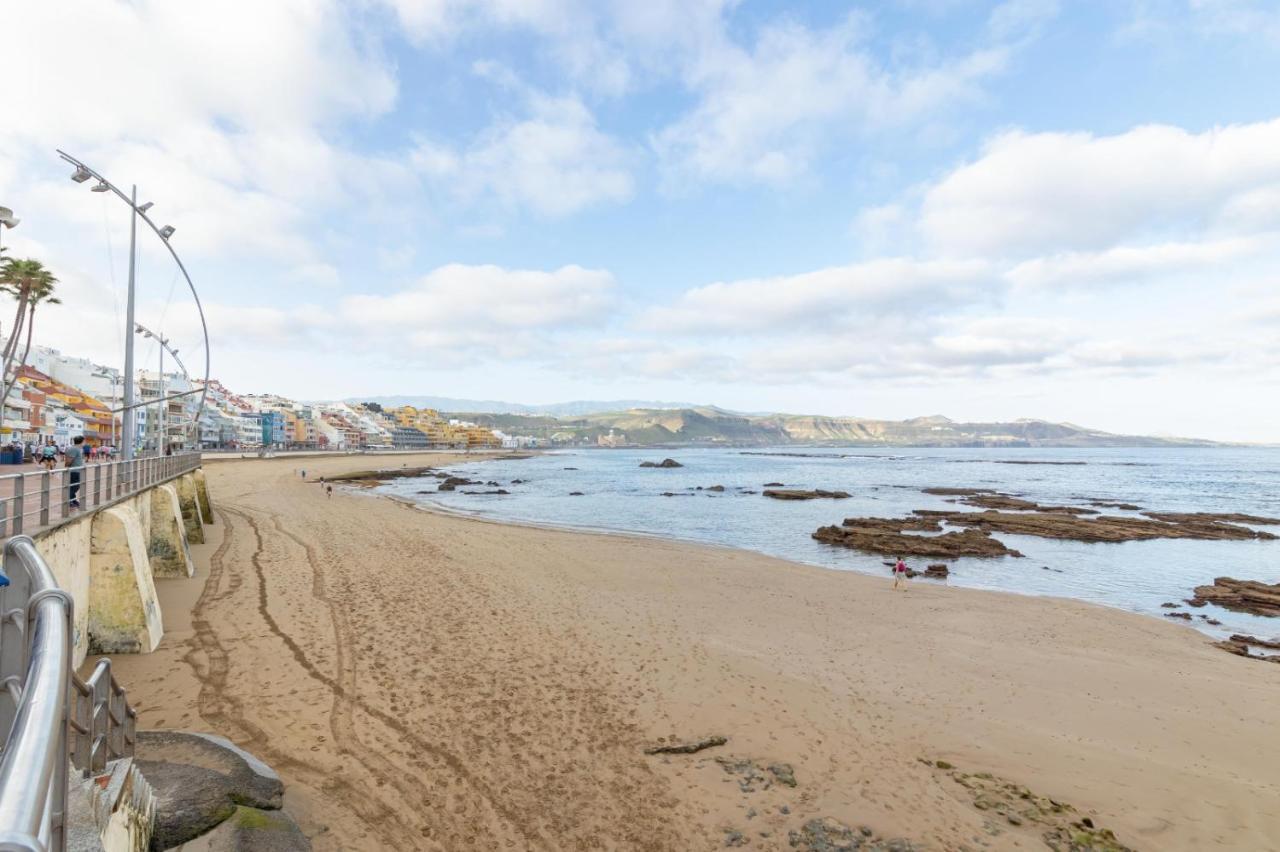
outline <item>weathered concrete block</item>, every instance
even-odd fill
[[[154,587],[141,518],[131,506],[122,504],[94,513],[91,529],[88,630],[90,653],[135,653],[153,651],[163,635],[162,618]]]
[[[197,499],[202,519],[205,524],[213,524],[215,520],[209,495],[205,473],[201,467],[192,472],[195,482]]]
[[[194,474],[188,473],[174,480],[177,491],[188,542],[195,544],[204,543],[202,516],[197,495],[196,480]]]
[[[164,484],[150,490],[150,533],[148,543],[148,554],[153,575],[160,577],[189,577],[194,575],[194,567],[187,542],[185,525],[180,506],[177,489],[172,484]]]

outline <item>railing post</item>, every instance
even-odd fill
[[[14,536],[23,534],[24,518],[24,502],[25,478],[19,477],[17,486],[14,497],[14,503],[13,532]]]
[[[50,516],[50,498],[51,476],[50,471],[46,470],[40,474],[41,487],[40,494],[40,526],[46,526],[49,524]],[[63,515],[65,516],[66,512],[64,507]]]
[[[102,465],[98,465],[94,470],[93,497],[92,504],[96,507],[101,504],[101,491]]]

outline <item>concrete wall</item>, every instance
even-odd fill
[[[208,505],[207,488],[193,474],[189,474],[121,501],[105,509],[90,511],[48,532],[35,536],[37,545],[61,587],[69,592],[75,601],[73,637],[76,666],[90,653],[148,652],[153,649],[163,634],[163,623],[154,585],[155,576],[191,576],[194,572],[188,544],[193,529],[203,542],[202,507]]]

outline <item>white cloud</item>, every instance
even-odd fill
[[[1022,256],[1053,252],[1103,249],[1133,241],[1145,242],[1230,229],[1236,231],[1274,227],[1280,219],[1280,211],[1268,203],[1280,187],[1280,124],[1280,120],[1215,128],[1197,134],[1172,126],[1146,126],[1109,137],[1080,133],[1004,133],[988,144],[980,158],[953,171],[926,190],[920,209],[920,231],[935,250],[951,255]]]
[[[599,323],[606,318],[614,302],[616,285],[609,272],[569,265],[550,272],[535,270],[511,270],[492,265],[478,266],[451,264],[435,270],[418,280],[412,287],[389,295],[356,295],[345,298],[340,308],[343,320],[372,333],[400,333],[403,328],[418,332],[498,333],[566,329]]]
[[[1005,274],[1014,285],[1033,287],[1108,285],[1138,282],[1158,276],[1202,275],[1205,271],[1223,267],[1236,261],[1256,255],[1275,243],[1278,235],[1266,235],[1259,237],[1243,237],[1201,242],[1116,247],[1099,252],[1069,252],[1035,258],[1019,263]]]
[[[811,329],[855,324],[862,329],[897,315],[925,316],[968,303],[983,303],[1003,287],[984,261],[917,262],[905,259],[883,259],[794,275],[713,283],[687,291],[672,305],[649,310],[640,320],[645,328],[666,332],[747,334],[764,331],[805,332]]]
[[[867,48],[868,32],[865,18],[855,14],[830,29],[816,31],[787,20],[762,27],[750,50],[726,41],[703,49],[685,71],[686,84],[700,95],[698,107],[654,135],[652,143],[673,183],[693,178],[715,182],[785,183],[807,172],[814,159],[838,140],[849,140],[867,131],[923,118],[934,110],[973,99],[981,81],[1004,68],[1008,53],[1000,47],[982,49],[945,64],[891,71],[875,60]]]
[[[526,207],[546,216],[563,216],[604,201],[627,201],[633,190],[628,153],[622,145],[598,129],[591,111],[579,100],[571,97],[553,98],[534,93],[529,94],[527,117],[500,119],[462,150],[429,141],[420,142],[411,157],[413,165],[426,177],[448,189],[467,202],[491,195],[508,207]]]

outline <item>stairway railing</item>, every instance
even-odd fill
[[[31,538],[17,535],[6,542],[3,551],[3,576],[9,583],[0,587],[0,733],[4,734],[0,756],[0,852],[61,852],[65,848],[66,812],[69,766],[82,770],[86,776],[101,771],[110,760],[133,755],[137,714],[112,675],[109,659],[100,659],[87,682],[80,679],[73,668],[74,601],[59,586]]]

